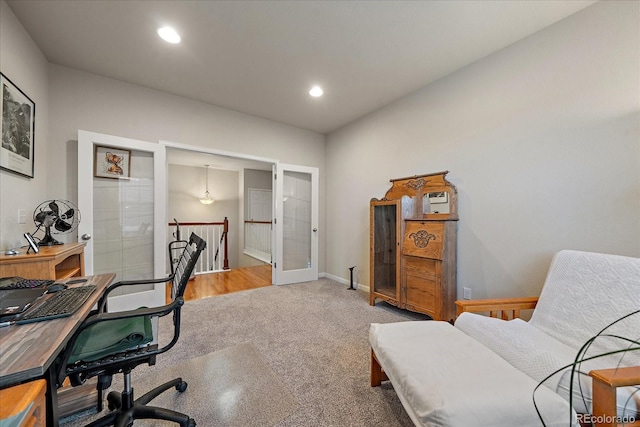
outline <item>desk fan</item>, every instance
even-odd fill
[[[77,207],[71,202],[64,200],[49,200],[40,204],[34,211],[33,219],[38,231],[43,227],[45,228],[45,236],[39,241],[39,246],[47,246],[60,245],[62,243],[53,238],[51,234],[65,234],[74,231],[77,227],[80,221],[80,213]]]

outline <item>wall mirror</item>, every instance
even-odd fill
[[[449,200],[450,200],[448,191],[437,191],[423,194],[422,199],[422,210],[423,214],[446,214],[450,213],[450,209]]]

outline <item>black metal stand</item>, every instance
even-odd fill
[[[348,290],[356,290],[353,285],[353,271],[356,266],[353,266],[349,268],[350,272],[350,288],[349,286]]]

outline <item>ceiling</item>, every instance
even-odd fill
[[[324,134],[329,133],[424,86],[550,25],[595,2],[591,1],[539,0],[409,1],[157,1],[7,0],[8,4],[50,62],[136,84]],[[182,35],[182,43],[175,45],[167,44],[156,35],[156,28],[170,24]],[[309,97],[308,91],[313,84],[322,85],[325,95],[320,98]]]

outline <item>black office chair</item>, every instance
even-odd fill
[[[185,289],[198,258],[206,246],[206,242],[192,232],[188,243],[184,248],[169,277],[155,280],[121,281],[113,284],[108,287],[98,303],[98,309],[92,312],[73,335],[58,362],[57,371],[57,382],[60,387],[67,376],[73,386],[81,385],[89,378],[98,376],[98,393],[99,397],[98,410],[102,410],[102,392],[111,385],[111,379],[114,374],[124,373],[124,389],[122,393],[111,391],[107,397],[108,407],[112,412],[88,425],[87,427],[99,427],[103,426],[130,427],[135,419],[162,419],[179,423],[183,427],[196,426],[195,420],[186,415],[167,409],[146,405],[154,398],[173,387],[180,392],[186,391],[187,383],[181,378],[177,378],[154,389],[134,400],[131,384],[131,370],[141,364],[154,365],[158,354],[166,352],[176,344],[180,333],[180,317]],[[172,301],[165,306],[110,313],[106,311],[108,293],[122,286],[162,283],[172,281]],[[171,341],[163,346],[153,342],[152,319],[157,319],[173,313],[173,321],[174,333]]]

